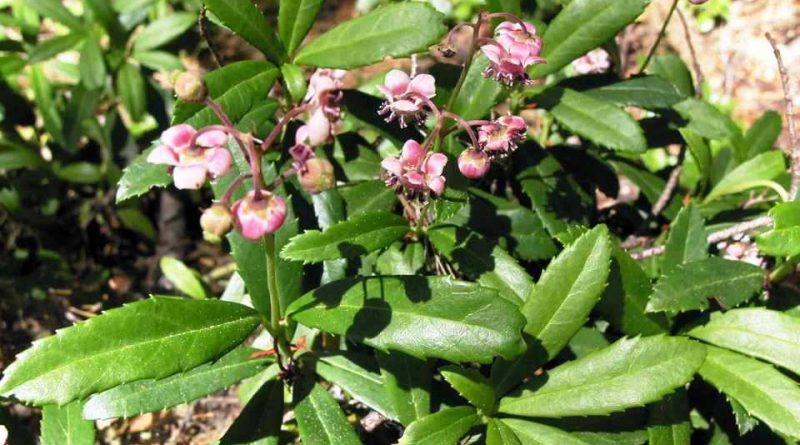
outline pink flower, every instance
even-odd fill
[[[572,62],[572,65],[577,73],[581,74],[604,73],[610,68],[611,64],[609,55],[605,50],[598,48],[588,53]]]
[[[262,189],[257,197],[255,190],[251,190],[245,197],[234,203],[231,209],[234,216],[235,226],[242,236],[250,240],[258,240],[266,234],[274,233],[281,227],[285,220],[287,211],[285,201],[281,198]]]
[[[310,104],[312,108],[321,110],[328,119],[334,121],[339,119],[341,115],[341,102],[343,95],[341,91],[343,87],[342,79],[347,72],[343,70],[327,69],[318,69],[311,75],[307,92],[305,97],[305,101]]]
[[[480,178],[486,175],[490,168],[491,162],[488,156],[483,152],[477,149],[472,148],[468,148],[461,153],[458,159],[458,166],[461,173],[466,177],[472,179]]]
[[[398,70],[393,70],[387,73],[383,86],[379,84],[378,89],[385,95],[386,101],[377,112],[381,115],[388,114],[387,123],[399,117],[401,127],[406,127],[406,118],[420,120],[424,114],[425,98],[431,99],[436,95],[435,88],[435,78],[428,74],[419,74],[411,78],[405,72]]]
[[[504,156],[516,149],[518,143],[524,140],[527,128],[525,122],[521,117],[508,115],[500,118],[488,124],[480,126],[478,130],[478,140],[481,148],[491,155],[500,156]]]
[[[400,157],[391,156],[384,159],[381,164],[389,175],[386,181],[387,186],[404,189],[414,196],[423,195],[431,191],[439,197],[443,192],[445,185],[445,178],[441,175],[448,158],[442,153],[426,153],[422,148],[419,143],[413,140],[407,140],[403,147]]]
[[[490,66],[485,70],[485,75],[509,86],[519,83],[526,84],[530,82],[527,72],[527,68],[532,65],[546,62],[543,58],[539,56],[542,48],[542,41],[536,34],[535,27],[526,21],[524,28],[521,24],[507,21],[500,24],[496,29],[494,42],[481,46],[482,51],[490,61]]]
[[[175,186],[180,189],[200,189],[208,178],[218,178],[228,173],[232,164],[232,157],[229,151],[225,146],[227,142],[227,136],[224,132],[217,130],[203,131],[196,139],[196,146],[191,148],[191,142],[197,132],[194,128],[187,124],[179,124],[164,131],[161,136],[161,143],[147,156],[147,162],[171,166]]]

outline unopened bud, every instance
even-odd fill
[[[707,2],[707,0],[689,0],[689,2],[695,5],[699,5],[703,4]]]
[[[176,95],[178,98],[186,102],[194,103],[203,102],[207,95],[207,89],[202,74],[196,71],[188,71],[179,74],[175,80],[174,87]]]
[[[233,225],[233,215],[226,205],[217,203],[205,210],[202,214],[200,220],[200,224],[203,230],[204,238],[211,242],[215,242],[219,241],[221,237],[228,233],[231,229]]]
[[[309,193],[316,194],[332,188],[335,184],[335,178],[333,166],[329,161],[321,158],[312,158],[305,161],[304,169],[300,172],[298,180],[305,190]]]
[[[246,196],[235,203],[232,207],[232,211],[235,216],[237,230],[241,233],[244,238],[251,240],[257,240],[267,234],[273,233],[279,229],[285,221],[287,210],[285,201],[278,196],[272,195],[269,191],[261,190],[259,195],[257,196],[255,191],[250,191]]]
[[[472,179],[484,177],[489,170],[491,161],[487,155],[483,152],[473,148],[469,148],[461,153],[458,159],[458,167],[461,173],[466,177]]]

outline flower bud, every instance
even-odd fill
[[[175,81],[174,87],[176,95],[178,98],[186,102],[194,103],[203,102],[207,95],[207,89],[201,73],[196,71],[187,71],[179,74]]]
[[[234,215],[236,228],[244,238],[251,240],[257,240],[267,234],[273,233],[281,227],[286,217],[287,210],[285,201],[281,198],[262,189],[258,197],[253,190],[233,205],[231,209]]]
[[[329,161],[321,158],[311,158],[305,162],[303,170],[299,173],[298,178],[300,183],[307,192],[312,194],[316,194],[332,188],[335,183],[335,178],[333,166]]]
[[[484,177],[489,170],[491,162],[488,156],[483,152],[473,148],[469,148],[461,153],[458,159],[458,167],[461,173],[466,177],[472,179]]]
[[[707,2],[707,0],[689,0],[689,2],[695,5],[699,5],[703,4]]]
[[[203,212],[200,219],[200,224],[203,230],[203,234],[205,239],[211,242],[218,242],[220,238],[229,232],[233,225],[233,215],[227,206],[217,202]]]

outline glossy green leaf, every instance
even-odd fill
[[[703,138],[693,131],[687,128],[683,128],[679,130],[691,154],[695,161],[700,172],[706,183],[710,180],[713,166],[713,156],[710,148]]]
[[[691,440],[692,428],[686,391],[680,388],[676,393],[670,395],[650,407],[650,415],[648,431],[649,445],[691,445]]]
[[[795,439],[800,438],[800,388],[797,383],[768,364],[724,349],[709,346],[705,362],[699,371],[700,376],[725,394],[740,403],[748,413],[762,420],[772,429]]]
[[[771,149],[777,141],[783,127],[783,122],[780,114],[771,110],[767,110],[749,129],[745,135],[744,142],[746,147],[748,147],[747,156],[747,160]]]
[[[287,63],[281,66],[281,74],[283,78],[283,83],[291,100],[298,103],[302,101],[306,95],[308,87],[304,72],[300,66]],[[284,4],[290,3],[289,1]]]
[[[779,151],[770,151],[761,154],[741,164],[724,176],[709,193],[704,202],[709,202],[726,195],[737,193],[747,190],[759,185],[764,186],[763,182],[773,180],[787,171],[783,153]]]
[[[84,0],[83,3],[85,7],[91,11],[91,17],[100,24],[101,24],[110,37],[113,45],[122,48],[125,43],[127,33],[122,25],[116,12],[112,7],[111,2],[104,0]]]
[[[576,436],[557,428],[550,426],[521,419],[515,419],[509,418],[498,420],[503,424],[512,430],[518,439],[521,445],[589,445],[585,442]]]
[[[52,405],[45,405],[42,410],[41,433],[41,445],[91,445],[95,444],[95,428],[94,423],[83,419],[81,414],[83,405],[82,401],[76,401],[62,406]]]
[[[621,151],[639,153],[643,152],[648,148],[642,129],[630,114],[611,103],[571,89],[557,89],[548,95],[545,102],[546,106],[553,102],[550,112],[556,120],[574,133],[602,146]]]
[[[780,312],[762,308],[743,308],[729,311],[723,314],[717,312],[713,313],[709,322],[690,331],[689,335],[715,345],[736,351],[740,353],[763,359],[790,370],[796,374],[800,375],[800,319]]]
[[[360,17],[343,23],[322,35],[302,49],[295,58],[296,63],[321,67],[350,69],[378,62],[387,57],[397,58],[424,51],[431,45],[437,43],[447,30],[443,23],[444,16],[427,4],[414,2],[387,4]]]
[[[518,304],[524,302],[533,288],[533,280],[523,267],[507,252],[487,239],[462,227],[441,225],[432,227],[428,231],[428,238],[439,254],[455,265],[461,273],[471,280],[475,280],[483,286],[495,289],[505,298]]]
[[[571,0],[548,26],[543,38],[543,48],[541,54],[548,63],[534,66],[529,72],[532,78],[540,78],[557,71],[574,60],[611,39],[621,30],[643,13],[650,0]]]
[[[145,193],[153,187],[164,187],[172,183],[172,178],[165,166],[148,163],[146,160],[147,156],[154,147],[141,154],[123,170],[123,173],[117,185],[116,202],[120,203],[134,197],[139,196]]]
[[[137,66],[130,64],[125,64],[120,69],[117,74],[116,88],[123,105],[134,121],[141,120],[146,110],[145,82]]]
[[[595,98],[620,105],[630,105],[648,109],[665,109],[685,99],[685,98],[670,81],[655,75],[637,77],[586,91],[584,93]]]
[[[681,116],[689,121],[688,128],[694,131],[698,134],[709,139],[726,139],[735,140],[742,137],[741,132],[729,117],[720,112],[719,110],[709,103],[702,100],[691,97],[673,106],[673,107]]]
[[[369,363],[368,357],[356,355],[354,352],[335,355],[323,356],[316,366],[316,372],[324,379],[338,386],[356,400],[370,407],[389,419],[397,419],[394,407],[384,388],[384,380],[382,375],[368,368],[368,366],[375,367],[376,363]]]
[[[204,285],[198,273],[179,260],[168,256],[163,256],[160,261],[160,267],[165,277],[174,285],[176,289],[193,298],[200,299],[207,298],[207,293]]]
[[[31,73],[30,80],[35,103],[43,121],[44,127],[50,135],[54,138],[56,142],[64,143],[63,126],[63,120],[55,103],[51,84],[45,75],[42,67],[37,65],[30,66]]]
[[[329,227],[346,219],[344,203],[337,189],[331,189],[312,195],[311,197],[315,215],[320,229],[325,230]],[[344,278],[346,275],[347,259],[342,258],[323,262],[323,274],[320,281],[320,285],[336,280]]]
[[[250,348],[237,348],[216,361],[202,365],[183,373],[173,375],[161,380],[142,380],[120,385],[91,397],[86,403],[83,409],[83,418],[88,419],[105,419],[119,417],[127,418],[147,412],[158,411],[195,400],[241,381],[257,374],[265,368],[271,360],[263,359],[251,359],[250,355],[257,350]]]
[[[253,310],[241,305],[213,300],[196,300],[162,297],[156,297],[127,305],[60,331],[55,335],[38,341],[29,349],[19,355],[14,363],[6,369],[0,384],[0,394],[15,397],[26,402],[40,404],[54,403],[63,404],[131,381],[150,378],[157,379],[188,370],[217,357],[245,339],[258,323],[258,316]],[[146,355],[150,360],[141,360]]]
[[[43,163],[41,156],[37,152],[35,148],[9,143],[2,141],[0,144],[0,170],[13,170],[23,168],[28,168],[35,167]]]
[[[156,71],[167,71],[167,72],[184,69],[180,58],[168,52],[162,51],[135,51],[132,55],[132,57],[144,66]]]
[[[417,420],[407,427],[398,445],[436,445],[456,443],[475,425],[479,422],[479,418],[474,408],[466,406],[447,408]]]
[[[568,344],[570,351],[574,354],[576,358],[581,358],[597,350],[607,347],[610,343],[602,332],[596,328],[584,326],[580,328],[570,340]]]
[[[69,182],[81,184],[93,184],[102,180],[103,174],[99,166],[99,165],[88,162],[81,161],[73,163],[54,169],[54,173],[60,178]]]
[[[397,201],[397,197],[393,190],[385,186],[385,182],[378,180],[371,180],[336,188],[345,203],[346,213],[350,218],[378,211],[390,211]]]
[[[255,394],[249,398],[241,412],[219,441],[219,445],[279,445],[280,432],[284,413],[284,385],[282,381],[276,380],[269,380],[261,386]]]
[[[282,63],[286,57],[286,52],[265,18],[256,6],[251,0],[204,0],[206,7],[227,27],[263,53],[270,61],[276,64]]]
[[[800,254],[800,203],[794,202],[787,202],[778,204],[770,210],[770,214],[773,218],[774,222],[773,228],[765,233],[761,234],[757,237],[757,244],[760,251],[771,256],[794,256]]]
[[[690,97],[695,94],[694,83],[691,73],[684,62],[678,55],[672,54],[655,55],[651,60],[651,62],[646,72],[660,76],[671,82],[683,96]]]
[[[416,275],[422,268],[425,264],[425,246],[421,243],[412,243],[407,245],[401,250],[400,243],[395,243],[381,253],[376,262],[376,267],[379,273],[383,275]]]
[[[294,390],[295,406],[294,411],[297,422],[301,440],[304,445],[357,445],[361,444],[356,434],[348,423],[337,401],[320,385],[312,383],[313,387],[307,389],[296,386]]]
[[[28,63],[32,65],[49,60],[59,54],[70,50],[75,47],[84,40],[85,35],[80,32],[74,32],[61,36],[56,36],[40,42],[29,51],[28,56]]]
[[[671,226],[665,245],[663,268],[664,273],[669,273],[682,264],[707,258],[707,245],[704,220],[698,207],[691,203],[680,211]]]
[[[416,420],[425,416],[431,412],[431,399],[430,389],[432,377],[432,370],[428,361],[422,360],[400,352],[394,351],[387,353],[376,351],[376,356],[384,382],[385,390],[397,415],[397,420],[403,425],[407,426]]]
[[[24,3],[33,9],[38,13],[45,17],[47,17],[63,24],[73,30],[80,30],[84,27],[81,19],[77,17],[68,10],[60,0],[29,0]]]
[[[387,212],[366,214],[328,227],[325,231],[308,231],[293,238],[281,251],[281,256],[286,259],[310,263],[341,258],[354,258],[371,252],[387,246],[403,237],[410,230],[407,222],[403,217]]]
[[[300,45],[313,24],[321,8],[323,0],[285,0],[280,2],[278,20],[278,33],[288,53],[292,54]]]
[[[498,412],[520,416],[556,418],[574,416],[605,415],[654,402],[689,382],[705,359],[705,348],[702,344],[680,337],[654,336],[620,340],[608,347],[577,360],[559,366],[540,377],[535,378],[511,395],[501,399]]]
[[[79,68],[81,81],[87,89],[96,89],[104,86],[107,72],[102,49],[97,39],[91,34],[84,42],[80,52]]]
[[[493,413],[495,406],[495,393],[487,378],[482,375],[478,370],[463,368],[459,366],[451,365],[440,369],[441,374],[443,379],[447,381],[457,392],[474,406],[481,410],[483,414],[488,415]]]
[[[522,443],[515,433],[503,420],[491,418],[487,421],[486,445],[522,445]]]
[[[140,234],[149,240],[155,241],[157,233],[156,229],[150,219],[150,217],[136,207],[126,207],[117,209],[116,213],[124,227]]]
[[[419,357],[435,357],[457,362],[474,361],[487,364],[496,354],[510,359],[523,351],[523,343],[519,332],[525,322],[514,305],[499,297],[496,291],[474,284],[441,277],[389,276],[341,280],[327,284],[303,296],[292,304],[288,310],[288,315],[302,324],[347,337],[382,350],[395,350]]]
[[[764,271],[760,267],[744,262],[723,259],[718,257],[712,257],[683,264],[662,276],[656,285],[647,307],[647,312],[682,312],[709,308],[708,298],[713,298],[721,306],[726,309],[735,307],[751,298],[761,291],[764,279]]]
[[[146,51],[154,49],[171,41],[179,36],[197,23],[197,18],[196,14],[187,12],[173,12],[150,23],[139,32],[134,42],[134,51]]]
[[[478,55],[474,59],[465,79],[460,92],[453,105],[453,112],[459,115],[465,120],[478,119],[485,117],[489,112],[499,101],[504,92],[502,85],[498,82],[492,79],[488,78],[483,74],[489,63],[488,59],[482,55]]]
[[[744,407],[740,403],[733,399],[728,397],[728,402],[734,415],[737,427],[740,435],[744,435],[751,431],[760,424],[760,421],[756,418],[750,415]]]

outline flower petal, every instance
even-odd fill
[[[436,176],[428,178],[427,185],[433,193],[440,197],[443,194],[445,186],[445,178],[442,176]]]
[[[173,166],[178,164],[178,156],[169,146],[165,145],[158,145],[154,150],[150,152],[146,160],[149,163],[156,164],[169,165]]]
[[[330,139],[331,131],[331,126],[330,122],[325,115],[322,109],[317,109],[311,117],[307,125],[308,138],[310,145],[315,146],[324,144]]]
[[[397,96],[404,94],[407,90],[411,79],[404,71],[394,69],[388,72],[386,75],[383,86],[390,91],[392,95]]]
[[[425,174],[432,176],[437,176],[442,174],[444,168],[447,163],[447,158],[445,154],[439,153],[432,153],[426,160],[423,166],[423,170]]]
[[[417,93],[429,98],[434,97],[436,93],[435,88],[435,79],[432,75],[426,74],[419,74],[412,79],[408,87],[409,91]]]
[[[207,168],[212,178],[218,178],[225,175],[230,171],[233,161],[232,155],[227,148],[217,148],[215,149],[208,149],[212,152],[208,159]]]
[[[212,130],[210,131],[206,131],[200,134],[197,138],[197,145],[204,147],[224,147],[227,143],[227,135],[225,132],[217,130]]]
[[[190,143],[192,138],[196,132],[194,128],[187,124],[181,124],[170,127],[161,134],[161,141],[176,151],[187,148]]]
[[[202,187],[206,180],[208,171],[205,165],[199,164],[194,164],[192,165],[182,165],[176,166],[173,172],[173,178],[175,186],[179,189],[198,189]]]
[[[417,141],[410,139],[405,142],[402,149],[400,160],[404,167],[410,167],[415,168],[421,164],[425,155],[425,152]]]
[[[403,172],[402,162],[396,157],[391,156],[382,160],[381,165],[384,169],[396,176],[401,176]]]

